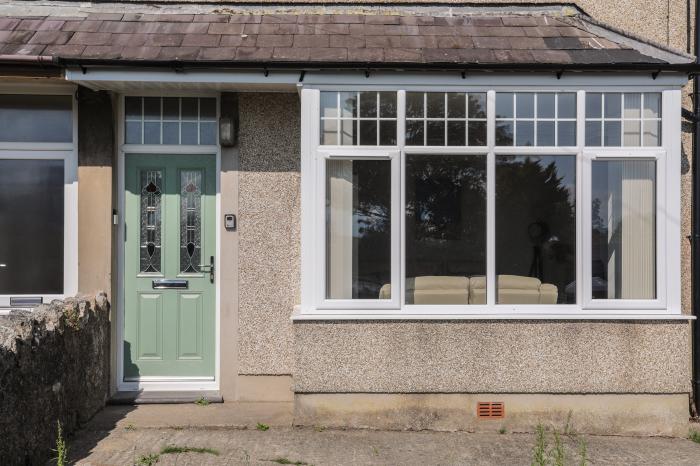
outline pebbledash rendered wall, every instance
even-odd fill
[[[290,323],[293,305],[299,302],[300,270],[299,99],[296,94],[244,93],[240,95],[239,254],[239,375],[293,376],[297,424],[314,424],[397,428],[496,429],[502,425],[528,430],[539,420],[562,421],[572,412],[582,432],[684,434],[691,374],[690,327],[688,321],[467,321],[439,322],[422,321],[358,322],[348,321]],[[668,2],[587,0],[577,3],[593,17],[640,36],[686,51],[687,42],[685,1]],[[690,171],[691,145],[690,126],[683,126],[682,183],[683,237],[690,233]],[[473,414],[476,401],[506,401],[507,421],[478,421]],[[682,249],[683,310],[690,314],[690,248],[685,240]],[[690,85],[684,90],[684,106],[690,109]]]

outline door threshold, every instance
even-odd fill
[[[210,403],[223,403],[223,399],[219,391],[121,391],[116,393],[108,400],[108,404],[113,405],[163,404],[187,404],[194,403],[203,399]]]

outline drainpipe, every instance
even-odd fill
[[[698,121],[700,114],[700,75],[696,72],[693,79],[693,138],[692,175],[692,231],[691,235],[692,253],[691,263],[692,283],[692,313],[700,320],[700,185],[700,168],[700,125]],[[696,319],[693,323],[693,374],[694,416],[698,415],[697,411],[700,406],[700,322]],[[696,63],[700,63],[700,0],[695,0],[694,40],[694,50],[696,57]]]

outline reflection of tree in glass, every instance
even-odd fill
[[[575,280],[575,211],[573,185],[566,182],[565,177],[575,178],[575,157],[553,156],[532,157],[528,156],[500,156],[497,160],[496,182],[497,192],[496,200],[497,270],[499,274],[531,275],[533,262],[538,262],[536,277],[544,282],[555,284],[559,290],[559,299],[562,303],[564,288]],[[530,225],[540,223],[548,231],[546,237],[533,237],[529,231]]]

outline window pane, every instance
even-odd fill
[[[468,95],[468,110],[469,110],[468,114],[469,118],[486,118],[486,93],[473,93]]]
[[[466,142],[466,123],[463,121],[448,121],[447,132],[447,145],[452,146],[464,146]]]
[[[471,146],[484,146],[487,144],[486,139],[486,135],[487,129],[485,121],[470,121],[468,124],[468,144]]]
[[[163,120],[179,120],[180,117],[179,112],[179,98],[172,98],[168,97],[163,99]]]
[[[60,160],[6,160],[0,160],[0,243],[0,294],[62,294],[64,290],[63,282],[64,224],[64,163]]]
[[[661,133],[661,121],[651,120],[644,120],[644,146],[659,146],[661,143],[660,135]]]
[[[560,93],[558,96],[558,118],[576,118],[576,93]]]
[[[200,118],[204,120],[212,120],[216,118],[216,98],[200,98]]]
[[[555,94],[551,93],[542,93],[537,95],[537,118],[555,118]]]
[[[172,144],[174,145],[179,144],[179,122],[167,122],[167,121],[163,123],[163,144]]]
[[[558,146],[576,146],[576,121],[558,121]]]
[[[466,97],[464,93],[448,93],[448,105],[447,114],[448,118],[466,118]]]
[[[621,146],[621,123],[618,121],[606,121],[604,124],[604,146]]]
[[[0,142],[50,142],[67,143],[72,142],[73,125],[72,120],[72,97],[65,95],[16,95],[0,94]]]
[[[486,304],[485,280],[486,270],[486,157],[482,155],[408,155],[406,162],[406,304]]]
[[[516,93],[516,118],[534,118],[534,93]]]
[[[445,118],[445,93],[427,93],[427,118]]]
[[[496,118],[513,118],[513,93],[496,93]]]
[[[198,98],[181,98],[181,105],[182,119],[193,120],[198,120]]]
[[[161,122],[148,122],[148,121],[144,123],[144,144],[161,144]]]
[[[424,118],[424,94],[417,92],[406,92],[406,118]]]
[[[205,145],[214,145],[218,142],[216,140],[217,132],[217,126],[216,122],[209,121],[205,121],[200,123],[200,144]]]
[[[445,121],[427,121],[427,145],[432,146],[440,146],[445,145]]]
[[[320,97],[321,117],[334,118],[338,116],[337,102],[338,96],[336,92],[320,92]]]
[[[125,97],[125,113],[126,119],[131,119],[142,120],[142,97]]]
[[[341,133],[340,135],[341,139],[341,145],[353,145],[357,144],[356,120],[341,120]]]
[[[537,145],[542,146],[555,146],[555,121],[539,121],[537,124]]]
[[[585,142],[586,146],[601,146],[601,131],[602,121],[586,121],[586,140]]]
[[[586,118],[602,118],[602,108],[601,104],[602,98],[602,93],[586,93]]]
[[[624,146],[641,146],[641,122],[638,120],[625,120],[624,123]]]
[[[181,143],[185,145],[194,145],[198,144],[198,132],[197,123],[182,122],[181,127]]]
[[[127,121],[125,124],[125,144],[142,144],[142,122],[137,122]]]
[[[661,93],[645,93],[644,96],[644,118],[661,118]]]
[[[340,101],[341,117],[348,118],[353,117],[357,117],[357,94],[354,92],[340,92]]]
[[[624,118],[641,118],[641,93],[626,93],[624,96]]]
[[[359,121],[360,129],[360,145],[377,145],[377,121],[375,120],[368,121],[366,120]]]
[[[337,138],[337,134],[338,120],[332,119],[327,120],[321,120],[321,145],[334,145],[338,144]]]
[[[380,104],[380,118],[397,118],[397,96],[396,92],[379,92]]]
[[[498,304],[556,304],[576,302],[575,289],[576,265],[575,156],[498,156],[496,160],[496,270],[498,277]]]
[[[360,92],[360,117],[369,118],[377,118],[377,92]]]
[[[144,120],[161,120],[161,99],[158,97],[144,97]]]
[[[416,121],[406,120],[406,136],[405,145],[424,145],[424,121],[420,120]]]
[[[592,299],[654,299],[656,295],[656,237],[655,162],[650,160],[625,160],[603,161],[592,161]]]
[[[621,93],[606,93],[604,96],[605,105],[604,109],[605,111],[604,118],[621,118]]]
[[[331,299],[391,299],[391,162],[387,160],[327,160],[326,168],[326,298]]]
[[[496,121],[496,145],[510,146],[513,145],[513,122],[507,121]]]
[[[380,124],[380,145],[396,145],[397,137],[397,124],[395,120],[389,121],[382,120],[379,124]]]
[[[534,121],[516,121],[516,146],[534,146]]]

